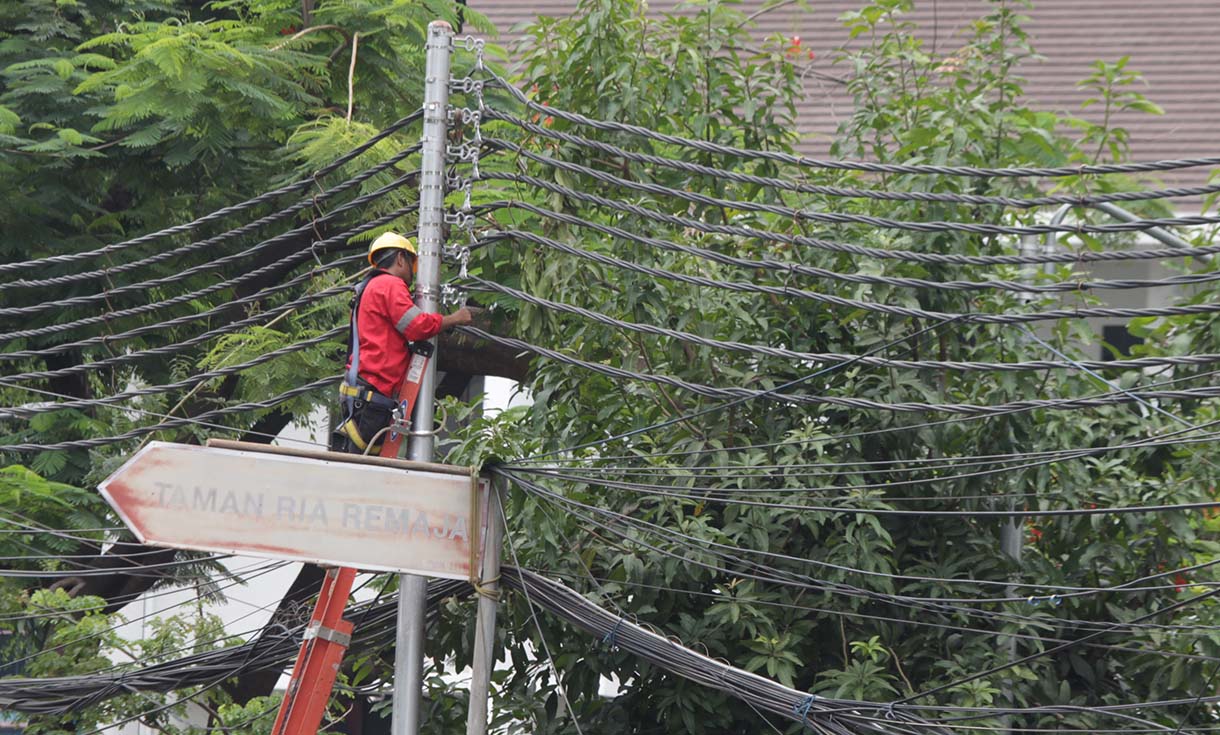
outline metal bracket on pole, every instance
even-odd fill
[[[318,639],[330,642],[335,643],[345,648],[350,646],[351,639],[351,635],[338,629],[324,626],[319,622],[314,622],[304,631],[304,640]]]
[[[416,305],[425,312],[437,313],[439,305],[439,272],[444,240],[445,159],[449,113],[448,100],[453,30],[447,22],[435,21],[429,24],[426,46],[425,90],[418,230],[419,246]],[[423,682],[423,653],[427,579],[417,575],[400,575],[391,735],[415,735],[419,731]],[[434,436],[430,430],[434,422],[435,360],[429,360],[420,384],[414,412],[416,432],[411,432],[408,457],[414,460],[432,460]]]

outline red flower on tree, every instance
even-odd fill
[[[1027,524],[1028,544],[1037,544],[1042,539],[1043,533],[1034,523],[1031,519],[1026,522]]]

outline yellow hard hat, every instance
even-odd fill
[[[417,256],[417,252],[415,247],[411,240],[393,232],[386,232],[379,236],[370,244],[368,252],[368,261],[370,265],[376,266],[375,255],[377,252],[388,248],[392,248],[406,251],[413,256]]]

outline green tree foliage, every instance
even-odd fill
[[[291,3],[236,0],[207,3],[37,0],[0,7],[0,258],[8,262],[86,251],[175,225],[300,179],[420,107],[425,24],[437,17],[458,21],[458,7],[447,0],[386,3],[340,2]],[[315,267],[321,255],[362,248],[363,239],[315,252],[313,244],[414,201],[413,186],[406,186],[341,218],[319,219],[335,207],[403,178],[409,161],[380,172],[337,198],[319,201],[290,216],[132,271],[3,292],[3,307],[22,308],[77,296],[93,297],[88,304],[0,318],[4,352],[33,350],[40,356],[22,360],[3,358],[7,373],[54,369],[176,343],[301,295],[301,291],[280,291],[238,310],[211,312],[238,297],[248,296]],[[144,397],[125,405],[136,413],[103,408],[67,409],[26,421],[0,422],[0,443],[51,443],[57,440],[121,433],[166,413],[188,415],[242,400],[261,400],[334,372],[335,344],[324,344],[240,378],[218,379],[191,389]],[[135,386],[167,384],[189,377],[201,365],[219,369],[329,330],[342,320],[343,299],[333,299],[220,342],[208,341],[168,357],[0,388],[6,406],[44,399],[109,395]],[[414,129],[388,138],[297,197],[285,196],[224,220],[102,257],[4,276],[34,280],[120,265],[212,237],[307,198],[393,156],[419,137]],[[107,450],[46,453],[26,459],[36,471],[53,479],[82,485],[106,476],[130,446]],[[8,331],[35,329],[156,302],[211,287],[204,295],[149,312],[50,334],[12,339]],[[151,329],[138,337],[47,354],[56,345],[205,313],[216,314],[176,326]],[[321,398],[313,395],[275,411],[242,416],[228,422],[240,428],[305,411]],[[349,277],[331,272],[306,282],[306,290],[321,290]],[[198,275],[141,289],[139,284],[205,265]],[[219,291],[212,284],[260,269],[261,274]],[[476,11],[460,14],[470,30],[489,28]],[[156,436],[192,440],[203,433],[189,428]],[[245,251],[275,234],[282,238],[246,256]],[[225,267],[205,266],[228,255]],[[409,218],[390,224],[410,230]]]
[[[439,17],[477,32],[491,30],[481,16],[448,0],[365,2],[35,0],[0,4],[0,263],[84,252],[181,224],[310,174],[421,106],[425,25]],[[413,182],[340,218],[322,219],[328,211],[407,176],[415,160],[404,160],[327,201],[320,193],[417,143],[418,127],[386,138],[329,176],[314,177],[309,188],[210,223],[99,257],[3,274],[0,309],[37,309],[0,315],[0,358],[5,376],[50,371],[50,377],[9,380],[0,389],[0,406],[32,408],[44,402],[93,398],[181,381],[203,370],[226,368],[332,330],[345,319],[345,296],[317,302],[218,339],[197,339],[192,348],[64,374],[66,368],[181,343],[309,293],[351,282],[355,270],[336,269],[229,309],[227,303],[270,289],[366,245],[365,239],[341,237],[329,251],[313,245],[415,201]],[[67,577],[74,569],[117,566],[105,553],[115,534],[95,531],[122,525],[92,488],[126,459],[140,442],[96,447],[0,455],[0,501],[5,508],[0,544],[11,568],[48,573],[0,583],[5,612],[16,616],[52,585],[59,596],[74,594],[63,624],[114,625],[114,598],[127,599],[133,589],[202,582],[224,570],[173,552],[156,552],[181,562],[162,575]],[[267,398],[337,372],[341,346],[332,340],[236,375],[126,400],[120,405],[87,405],[0,419],[0,444],[39,444],[111,436],[160,421]],[[320,391],[279,406],[161,432],[151,438],[195,443],[226,426],[259,439],[332,399]],[[123,648],[148,658],[145,642],[86,636],[60,669],[25,667],[27,676],[74,674],[103,669]],[[121,705],[36,723],[42,732],[83,731],[169,700],[132,695]],[[51,327],[202,291],[197,295],[146,312],[32,336],[13,337],[12,332]],[[308,206],[274,222],[220,239],[221,234],[303,200]],[[96,270],[98,275],[34,288],[10,283],[73,275]],[[141,329],[140,335],[62,349],[61,344]],[[40,647],[54,635],[43,623],[27,637],[8,637]],[[136,270],[99,272],[138,259],[155,261]],[[214,285],[261,269],[259,275],[218,290]],[[245,251],[275,235],[282,238],[253,254]],[[386,225],[410,230],[414,220],[403,217]],[[225,705],[224,696],[213,690],[203,701]],[[75,296],[93,299],[82,306],[65,301]],[[146,723],[171,729],[165,717]],[[184,279],[177,273],[206,265]],[[182,641],[202,633],[181,631]]]
[[[1181,513],[1078,516],[1030,521],[1019,568],[998,549],[1003,522],[982,511],[1194,502],[1213,498],[1216,471],[1203,448],[1155,446],[1015,469],[937,459],[1118,445],[1182,428],[1174,419],[1136,404],[1076,411],[1025,411],[984,419],[860,409],[799,407],[759,399],[561,458],[599,467],[601,479],[667,484],[688,498],[662,498],[592,483],[543,481],[572,500],[666,528],[659,536],[597,528],[569,508],[514,490],[509,503],[512,561],[565,580],[605,607],[759,674],[818,695],[885,701],[948,685],[933,701],[965,707],[1075,705],[1077,713],[1021,715],[1021,728],[1140,727],[1089,713],[1088,706],[1199,696],[1220,640],[1210,628],[1138,628],[992,676],[952,687],[965,676],[1021,656],[1093,631],[1088,621],[1131,621],[1196,593],[1207,573],[1151,579],[1138,590],[1025,601],[1019,582],[1089,588],[1113,585],[1215,558],[1217,520]],[[449,4],[316,2],[307,17],[289,2],[11,4],[0,10],[0,259],[79,251],[187,220],[315,168],[419,105],[422,24]],[[1155,110],[1123,59],[1081,70],[1092,104],[1076,116],[1040,109],[1025,97],[1020,64],[1036,56],[1019,1],[993,0],[948,51],[922,46],[905,14],[910,0],[876,0],[841,18],[853,42],[836,53],[855,107],[835,138],[833,155],[897,163],[1043,167],[1123,159],[1128,139],[1106,111]],[[633,0],[585,0],[571,18],[538,21],[520,52],[522,84],[539,103],[697,139],[751,148],[794,151],[800,58],[786,38],[755,48],[748,20],[730,4],[710,1],[652,21]],[[1016,326],[948,324],[658,280],[508,239],[475,251],[471,272],[546,298],[707,337],[807,351],[897,358],[1007,362],[1054,357]],[[504,667],[496,672],[496,727],[541,732],[625,732],[769,732],[749,705],[669,675],[531,610],[521,596],[506,598]],[[718,405],[673,388],[605,378],[540,358],[527,381],[534,406],[471,421],[449,447],[455,464],[562,450]],[[642,336],[497,297],[503,330],[582,359],[719,386],[771,389],[831,367]],[[846,298],[954,313],[1035,310],[1098,303],[1092,295],[925,289],[781,277],[660,250],[518,210],[498,210],[487,225],[540,233],[603,254],[688,275],[804,288]],[[511,198],[645,235],[734,255],[864,274],[934,279],[1063,281],[1081,276],[1076,269],[979,268],[875,259],[675,228],[524,186],[479,183],[475,203]],[[1038,213],[981,205],[818,198],[623,160],[493,122],[482,133],[634,180],[734,200],[907,220],[1029,224]],[[730,224],[912,252],[991,255],[1017,252],[1014,238],[825,224],[623,190],[506,154],[483,159],[483,170],[520,172],[712,225]],[[883,402],[998,404],[1030,398],[1092,395],[1112,388],[1075,371],[984,373],[845,365],[791,391]],[[527,113],[536,124],[663,156],[818,185],[1013,197],[1145,187],[1148,181],[1085,177],[1041,181],[794,170],[570,125],[560,118]],[[334,327],[345,307],[335,300],[165,360],[36,385],[62,394],[108,394],[237,363]],[[87,525],[105,512],[82,491],[130,452],[132,446],[28,456],[29,469],[6,469],[0,488],[41,521]],[[125,404],[158,415],[251,401],[333,372],[334,345],[202,386]],[[429,640],[429,732],[454,732],[464,717],[465,692],[443,675],[470,659],[471,605],[450,600]],[[93,407],[0,424],[6,443],[111,435],[147,422],[149,416]],[[1216,315],[1135,321],[1139,355],[1220,352]],[[5,613],[38,603],[72,610],[62,625],[95,624],[92,601],[5,588]],[[237,732],[264,732],[269,699],[221,700],[214,719]],[[1038,327],[1036,336],[1075,356],[1095,352],[1100,339],[1080,320]],[[390,662],[377,652],[352,661],[344,682],[371,689],[390,680]],[[1178,706],[1140,713],[1161,726],[1207,724],[1211,710]],[[885,516],[804,509],[803,504],[884,510],[920,508],[966,511],[960,516]],[[103,648],[128,644],[106,639],[77,647],[61,673],[97,670]],[[289,260],[268,284],[309,269],[312,236],[273,253]],[[54,358],[11,363],[26,371],[108,357],[105,344]],[[1216,625],[1212,601],[1154,619],[1164,625]],[[1132,238],[1069,236],[1057,245],[1077,251],[1130,247]],[[384,160],[413,138],[404,133],[356,160],[337,177]],[[131,350],[181,340],[207,328],[193,324],[127,342]],[[1206,401],[1165,405],[1193,425],[1217,419]],[[159,275],[238,250],[231,245],[152,269]],[[243,292],[227,288],[171,313],[199,313]],[[1125,389],[1167,377],[1132,371],[1110,374]],[[806,584],[786,585],[751,578],[749,563]],[[18,339],[4,349],[47,347],[64,337]],[[9,320],[6,329],[64,320],[56,314]],[[160,436],[193,442],[212,432],[198,426]],[[1201,288],[1184,294],[1184,303],[1214,302],[1215,290]],[[354,52],[358,63],[349,122],[347,73]],[[5,386],[4,405],[27,403],[32,396]],[[318,397],[289,404],[286,417],[304,413]],[[93,723],[122,716],[118,709],[87,713]],[[618,683],[618,697],[600,697],[605,676]],[[1201,377],[1207,368],[1177,368],[1173,378]],[[1163,205],[1134,203],[1139,214],[1165,214]],[[148,300],[139,293],[105,306],[112,309]],[[93,283],[63,288],[63,296],[93,292]],[[321,289],[348,277],[330,274],[311,283]],[[372,217],[410,199],[405,196],[368,211]],[[12,304],[35,303],[46,295],[22,293]],[[186,289],[150,289],[158,299]]]
[[[976,464],[911,472],[916,463],[947,457],[1051,451],[1119,444],[1181,429],[1176,420],[1137,404],[1076,411],[1024,411],[986,419],[831,407],[814,409],[758,400],[554,460],[602,467],[587,480],[543,482],[573,500],[657,524],[667,532],[628,531],[625,538],[582,520],[567,507],[516,491],[509,514],[520,563],[558,576],[601,603],[719,657],[812,693],[886,701],[947,684],[1010,660],[1009,633],[1020,656],[1093,630],[1084,621],[1128,621],[1200,592],[1189,574],[1148,580],[1143,591],[1026,599],[1030,586],[1006,592],[1005,581],[1088,588],[1118,584],[1214,558],[1217,548],[1212,524],[1186,512],[1029,519],[1020,568],[1000,551],[1001,520],[974,511],[1198,502],[1213,498],[1215,472],[1204,449],[1151,447],[1026,468]],[[853,41],[837,54],[856,107],[835,136],[834,155],[885,162],[982,166],[1058,166],[1123,159],[1126,136],[1102,110],[1157,110],[1135,90],[1136,75],[1121,61],[1081,70],[1094,104],[1077,118],[1039,108],[1025,97],[1021,63],[1036,58],[1021,2],[992,1],[950,48],[934,52],[918,40],[906,0],[878,0],[840,18]],[[653,22],[632,2],[588,0],[572,18],[540,21],[524,44],[523,75],[535,101],[719,144],[792,151],[797,78],[790,40],[749,51],[744,19],[730,6],[712,2]],[[546,298],[703,336],[817,352],[861,354],[893,343],[882,355],[894,358],[1009,362],[1055,358],[1021,327],[955,323],[903,341],[936,322],[823,306],[809,301],[695,288],[510,241],[480,253],[484,276]],[[1171,633],[1137,631],[1104,637],[1127,652],[1081,647],[941,692],[934,701],[961,706],[1100,705],[1198,696],[1211,668],[1189,655],[1215,656],[1220,638],[1192,629]],[[766,731],[756,712],[611,651],[543,617],[541,623],[571,707],[585,732]],[[608,379],[540,358],[530,386],[536,404],[517,424],[521,439],[493,449],[502,456],[549,452],[664,422],[714,405],[675,388]],[[774,388],[825,367],[640,335],[502,299],[523,338],[583,359],[720,386]],[[953,313],[1030,311],[1101,303],[1093,296],[903,288],[750,272],[519,212],[496,215],[498,228],[534,230],[589,250],[680,273],[796,286],[854,299]],[[792,391],[884,402],[1002,404],[1027,398],[1094,395],[1113,388],[1077,371],[987,373],[846,366]],[[485,197],[514,197],[638,233],[735,255],[865,274],[949,280],[1070,280],[1078,269],[983,268],[874,259],[686,230],[515,185]],[[835,199],[779,192],[618,159],[509,127],[488,127],[530,149],[640,181],[732,199],[907,220],[1031,224],[1040,213],[982,205]],[[915,252],[993,255],[1018,252],[1017,238],[821,224],[631,192],[510,156],[501,165],[565,185],[696,220]],[[1035,180],[805,170],[803,183],[907,191],[1030,197],[1047,192],[1094,193],[1154,184],[1114,177]],[[569,717],[526,605],[514,597],[502,691],[544,731],[567,730]],[[776,175],[773,164],[720,157],[529,113],[539,125],[636,150],[763,175]],[[1146,355],[1207,351],[1216,339],[1211,317],[1180,317],[1138,324]],[[1034,327],[1037,338],[1079,358],[1095,355],[1100,340],[1082,319]],[[1020,718],[1028,727],[1139,727],[1083,712]],[[961,516],[887,516],[802,510],[801,505],[962,510]],[[1130,247],[1131,237],[1061,238],[1059,246],[1074,250]],[[1161,625],[1216,622],[1213,602],[1156,619]],[[666,498],[599,484],[600,479],[659,484],[687,499]],[[1165,406],[1194,425],[1211,420],[1214,406],[1181,403]],[[750,580],[751,565],[807,581],[803,587]],[[600,675],[616,677],[621,694],[610,701],[597,696]],[[1141,713],[1172,728],[1186,707]],[[1110,375],[1126,388],[1158,379],[1132,371]],[[1148,217],[1167,213],[1163,203],[1130,206]],[[1186,294],[1186,303],[1213,302],[1213,289]],[[746,559],[735,563],[715,556],[717,543]],[[1197,707],[1188,721],[1205,722],[1209,714]],[[897,598],[947,601],[922,605]]]

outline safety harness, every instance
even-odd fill
[[[348,368],[340,387],[341,403],[344,409],[344,419],[338,430],[344,434],[362,451],[368,447],[367,441],[359,434],[356,413],[365,404],[392,410],[399,406],[397,401],[380,393],[359,378],[359,332],[357,320],[362,297],[368,285],[377,277],[391,275],[383,271],[378,271],[372,274],[357,286],[352,303],[349,334]]]

